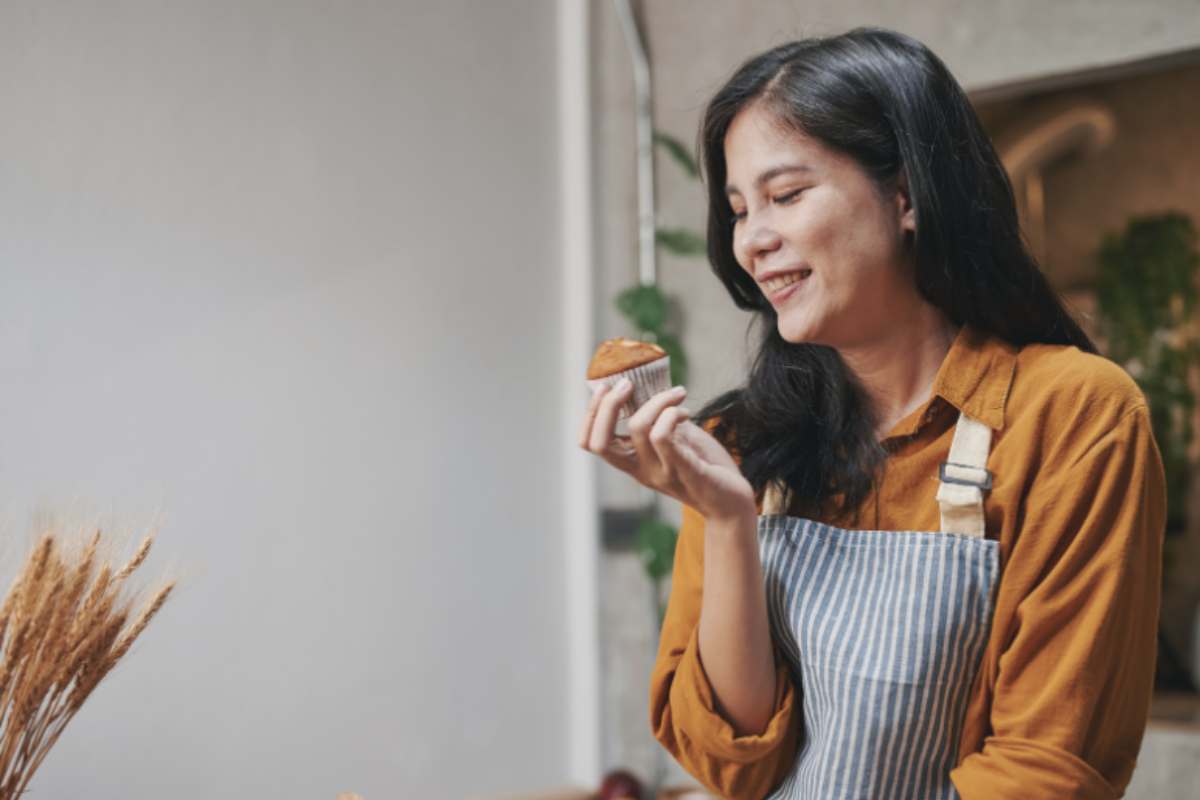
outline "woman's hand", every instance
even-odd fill
[[[580,433],[579,446],[634,477],[638,482],[694,508],[710,521],[738,520],[758,515],[753,490],[726,449],[707,432],[689,420],[687,409],[678,406],[687,394],[682,386],[654,395],[629,418],[629,436],[614,435],[619,410],[631,394],[633,386],[626,381],[611,390],[606,384],[593,394]]]

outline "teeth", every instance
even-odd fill
[[[776,278],[766,282],[764,285],[768,291],[773,293],[778,290],[802,279],[812,272],[810,270],[803,270],[803,271]]]

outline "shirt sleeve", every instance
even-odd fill
[[[988,732],[980,752],[967,755],[950,775],[964,800],[1042,797],[1104,799],[1120,797],[1131,777],[1147,721],[1153,688],[1161,589],[1161,561],[1166,508],[1165,478],[1144,404],[1129,409],[1109,430],[1082,443],[1062,467],[1034,481],[1027,495],[1021,531],[1005,568],[1030,586],[1017,605],[1009,641],[1000,654]]]
[[[773,715],[762,734],[739,736],[716,708],[713,691],[705,672],[698,647],[698,625],[701,607],[703,568],[704,518],[697,510],[685,505],[676,549],[671,590],[650,686],[650,723],[654,736],[672,755],[681,766],[711,790],[731,800],[760,800],[782,781],[792,767],[798,748],[798,729],[801,718],[791,674],[779,650],[775,647],[776,691]]]

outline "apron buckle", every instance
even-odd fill
[[[992,487],[993,474],[985,468],[948,461],[943,461],[939,467],[939,479],[944,483],[950,483],[977,487],[984,491],[989,491]],[[982,479],[977,479],[971,476],[982,473]]]

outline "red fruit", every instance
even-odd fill
[[[604,776],[598,795],[596,800],[643,800],[643,788],[638,779],[630,772],[618,769],[611,771]]]

